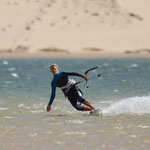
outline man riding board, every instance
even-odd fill
[[[51,106],[55,97],[56,87],[57,87],[61,88],[63,92],[70,102],[75,109],[79,111],[92,111],[96,110],[94,106],[87,100],[82,97],[82,92],[76,84],[77,83],[73,80],[68,78],[68,76],[76,76],[81,77],[86,80],[88,79],[88,77],[74,72],[59,72],[58,67],[56,64],[52,64],[50,67],[50,70],[53,75],[54,75],[53,79],[51,83],[52,90],[49,103],[48,103],[47,107],[47,111],[48,113],[51,109]],[[80,104],[78,103],[79,101],[80,103]],[[81,105],[82,104],[84,105]]]

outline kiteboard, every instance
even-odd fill
[[[101,109],[97,109],[95,110],[90,112],[89,115],[90,116],[97,116],[102,115],[102,110]]]

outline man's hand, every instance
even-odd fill
[[[51,109],[51,106],[49,104],[47,107],[47,111],[48,113]]]
[[[86,81],[88,78],[88,76],[84,75],[83,77]]]

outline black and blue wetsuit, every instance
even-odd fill
[[[68,76],[76,76],[83,77],[83,75],[77,73],[71,72],[60,72],[56,75],[55,75],[51,83],[52,90],[49,103],[48,105],[52,105],[53,101],[55,97],[56,89],[56,87],[60,87],[60,88],[64,86],[68,83],[69,79]],[[83,103],[84,103],[85,99],[83,98],[82,97],[81,91],[75,84],[66,92],[64,91],[67,89],[62,89],[62,90],[72,105],[72,106],[78,110],[82,111],[84,110],[84,106],[79,104],[78,103],[78,102]]]

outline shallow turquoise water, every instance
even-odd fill
[[[74,149],[108,149],[115,150],[123,149],[127,150],[134,149],[139,150],[143,149],[148,150],[150,143],[150,124],[149,120],[150,108],[150,59],[139,58],[137,59],[125,59],[120,59],[0,59],[0,122],[0,146],[4,149],[17,149],[24,150],[28,149],[32,150],[51,149]],[[85,81],[78,86],[83,90],[84,97],[91,101],[96,106],[94,107],[103,109],[103,116],[99,116],[89,117],[87,112],[79,112],[75,110],[64,96],[60,89],[57,89],[57,96],[53,103],[51,112],[47,113],[45,110],[45,106],[47,105],[51,91],[50,84],[52,77],[49,71],[49,65],[53,63],[59,64],[59,71],[73,71],[83,74],[88,69],[104,63],[109,63],[109,65],[99,69],[92,71],[87,76],[96,78],[89,80],[89,88],[86,88]],[[105,73],[99,78],[95,76],[100,73]],[[77,81],[83,80],[76,76],[74,79]]]

